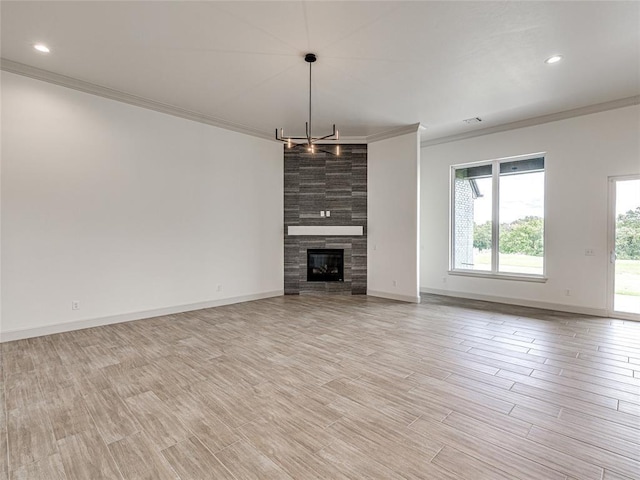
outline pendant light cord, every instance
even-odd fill
[[[312,62],[309,62],[309,121],[308,138],[309,146],[311,146],[311,134],[312,130],[311,125],[311,113],[312,97],[311,99],[312,93]]]

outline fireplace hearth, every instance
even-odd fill
[[[344,249],[307,249],[307,282],[344,282]]]

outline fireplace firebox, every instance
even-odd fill
[[[307,249],[307,282],[344,282],[344,249]]]

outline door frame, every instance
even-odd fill
[[[615,311],[614,307],[615,303],[615,261],[611,262],[615,252],[615,234],[617,189],[616,188],[618,181],[633,180],[640,180],[640,174],[630,174],[631,175],[608,176],[608,188],[607,249],[607,284],[606,288],[607,304],[607,316],[615,318],[640,321],[640,313],[621,312]]]

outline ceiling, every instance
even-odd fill
[[[524,1],[476,2],[437,1],[277,2],[149,2],[1,1],[1,53],[3,58],[116,90],[272,135],[276,127],[284,127],[286,134],[303,135],[308,106],[308,64],[303,61],[304,53],[315,52],[319,59],[313,66],[313,135],[329,134],[333,123],[337,124],[343,138],[373,135],[418,122],[427,128],[422,133],[422,141],[435,139],[640,95],[640,2],[583,1],[565,2]],[[556,52],[565,56],[562,62],[549,66],[543,61]],[[32,46],[40,41],[51,48],[49,55],[36,52]],[[469,126],[462,120],[480,116],[483,122]]]

